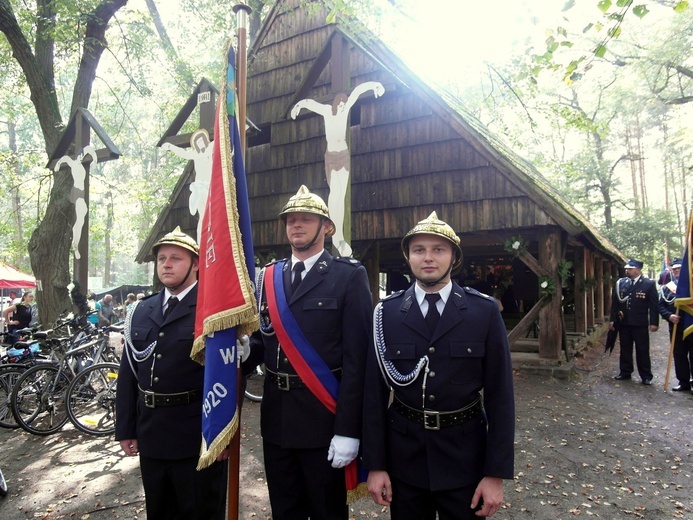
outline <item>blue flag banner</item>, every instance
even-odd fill
[[[259,329],[259,318],[252,280],[254,280],[254,258],[245,171],[236,111],[235,52],[230,44],[224,83],[220,94],[215,123],[211,180],[200,236],[200,261],[198,297],[194,344],[191,357],[205,366],[202,432],[202,445],[198,469],[209,466],[229,444],[239,425],[238,381],[239,375],[236,346],[236,338]]]
[[[685,251],[680,271],[676,293],[675,306],[678,308],[681,319],[678,326],[683,328],[683,338],[685,338],[693,332],[693,290],[691,272],[693,265],[693,261],[692,257],[693,253],[693,213],[689,218],[686,236]]]

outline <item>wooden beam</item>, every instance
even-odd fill
[[[518,256],[538,277],[547,276],[550,274],[531,253],[525,251]]]
[[[595,323],[603,323],[604,315],[604,291],[603,260],[599,255],[595,255],[595,276],[597,283],[595,289]]]
[[[573,259],[574,279],[574,295],[575,317],[575,327],[577,333],[586,334],[587,330],[586,314],[587,310],[587,306],[585,286],[585,247],[581,245],[575,247]]]
[[[539,354],[540,358],[558,359],[563,349],[564,328],[562,310],[562,289],[560,280],[557,273],[558,262],[562,258],[561,253],[564,249],[562,245],[562,234],[560,228],[551,228],[543,230],[539,233],[538,250],[540,264],[553,280],[556,291],[550,298],[549,302],[539,311]]]
[[[541,310],[550,300],[550,298],[545,296],[541,298],[508,334],[508,344],[512,347],[515,342],[525,335],[536,320]]]
[[[588,332],[594,330],[595,324],[594,299],[594,287],[592,283],[587,289],[586,293],[587,315],[586,313],[587,328]],[[585,251],[585,256],[586,278],[590,281],[594,279],[594,268],[593,253],[587,249]]]

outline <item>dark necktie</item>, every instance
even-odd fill
[[[179,301],[176,296],[171,296],[168,300],[167,308],[166,309],[164,313],[164,320],[168,317],[179,302]]]
[[[440,318],[440,314],[437,307],[437,302],[441,297],[437,292],[432,294],[426,294],[425,297],[428,303],[428,310],[425,319],[431,333],[434,332]]]
[[[295,293],[302,280],[301,274],[304,270],[304,263],[300,261],[293,265],[292,269],[293,273],[293,279],[291,285],[291,289],[292,295]]]

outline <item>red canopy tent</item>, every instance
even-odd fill
[[[36,287],[36,279],[31,275],[25,274],[8,264],[0,262],[0,289],[25,288]]]

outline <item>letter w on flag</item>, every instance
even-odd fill
[[[201,229],[199,283],[194,346],[190,357],[205,365],[202,431],[202,445],[198,469],[209,466],[229,443],[239,426],[238,377],[236,338],[244,334],[249,334],[259,328],[259,319],[252,281],[254,277],[254,259],[245,172],[236,113],[235,52],[229,44],[224,85],[220,94],[215,123],[211,181]]]
[[[676,293],[675,306],[678,308],[681,315],[681,320],[678,326],[683,327],[683,338],[685,338],[693,332],[693,280],[691,276],[691,270],[693,267],[693,212],[688,221],[686,237],[686,245],[678,282],[676,289]]]

